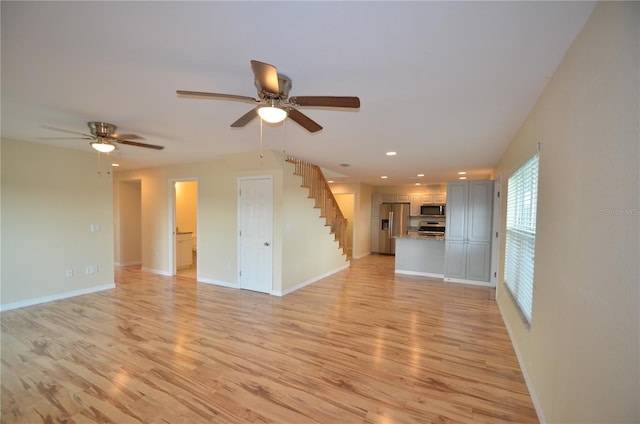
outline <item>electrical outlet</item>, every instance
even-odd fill
[[[97,265],[94,265],[90,266],[86,266],[85,270],[86,274],[93,274],[98,272],[98,268]]]
[[[100,232],[100,224],[94,223],[96,224],[91,224],[90,228],[91,232]]]
[[[66,269],[65,273],[66,277],[72,277],[73,275],[73,269]]]

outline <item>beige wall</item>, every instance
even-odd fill
[[[96,153],[53,147],[32,143],[2,140],[1,173],[2,220],[1,227],[2,240],[1,301],[3,310],[113,287],[114,283],[112,176],[106,172],[98,173]],[[86,266],[97,266],[97,273],[86,274]],[[91,232],[92,225],[99,225],[99,231]],[[66,277],[66,270],[72,270],[73,276]]]
[[[117,219],[114,219],[115,232],[119,235],[119,243],[114,244],[114,253],[116,265],[121,266],[141,264],[142,257],[141,208],[141,185],[139,180],[132,181],[121,181],[119,184],[119,196],[114,196],[114,215]]]
[[[351,224],[353,228],[352,253],[353,258],[361,258],[371,253],[370,247],[371,227],[371,198],[373,187],[365,184],[355,183],[339,183],[331,185],[332,194],[353,194],[354,198],[353,203],[353,215]]]
[[[273,292],[281,294],[320,275],[332,272],[345,265],[345,261],[319,215],[319,210],[314,208],[305,189],[300,188],[301,178],[293,175],[293,166],[285,162],[282,155],[272,152],[266,152],[261,160],[257,152],[249,152],[225,157],[221,159],[200,163],[118,172],[115,176],[116,181],[140,180],[142,196],[141,209],[142,223],[142,266],[146,270],[163,274],[171,274],[170,249],[169,243],[171,228],[169,210],[171,186],[175,180],[197,178],[198,184],[197,214],[198,218],[198,277],[200,281],[233,286],[237,286],[237,200],[238,178],[242,176],[271,175],[273,179],[274,189],[274,233]]]
[[[543,418],[550,423],[617,422],[640,423],[639,324],[639,172],[639,98],[640,2],[608,3],[597,4],[591,17],[549,82],[523,126],[504,154],[496,170],[502,176],[504,194],[508,176],[535,152],[537,142],[541,143],[532,328],[525,328],[503,285],[498,284],[498,303],[513,340],[535,401]],[[506,200],[503,196],[501,214],[505,216]],[[500,249],[504,258],[503,239]]]

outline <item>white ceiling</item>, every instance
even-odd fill
[[[96,120],[117,124],[121,133],[140,134],[149,143],[167,146],[162,152],[123,145],[112,156],[125,169],[201,161],[235,152],[259,149],[260,125],[259,119],[238,130],[228,126],[253,106],[240,102],[178,98],[175,90],[207,91],[257,97],[249,61],[253,59],[272,64],[294,81],[290,95],[331,95],[360,96],[360,110],[299,109],[325,128],[314,135],[287,120],[285,138],[281,127],[264,127],[264,148],[284,151],[346,176],[345,181],[359,181],[377,185],[403,185],[418,182],[442,182],[455,179],[457,170],[467,170],[472,177],[485,178],[525,119],[545,85],[592,11],[594,2],[23,2],[1,1],[1,137],[90,151],[86,140],[43,140],[38,137],[66,136],[41,127],[45,125],[87,133],[86,122]],[[384,156],[389,149],[399,152],[395,157]]]

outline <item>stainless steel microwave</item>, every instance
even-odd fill
[[[444,217],[446,214],[446,206],[444,205],[438,205],[430,204],[428,205],[421,205],[420,210],[420,215],[425,216],[440,216]]]

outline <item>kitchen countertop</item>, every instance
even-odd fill
[[[410,234],[409,235],[397,236],[395,236],[395,238],[400,239],[408,239],[427,240],[431,240],[444,241],[446,237],[442,236],[427,236]]]

